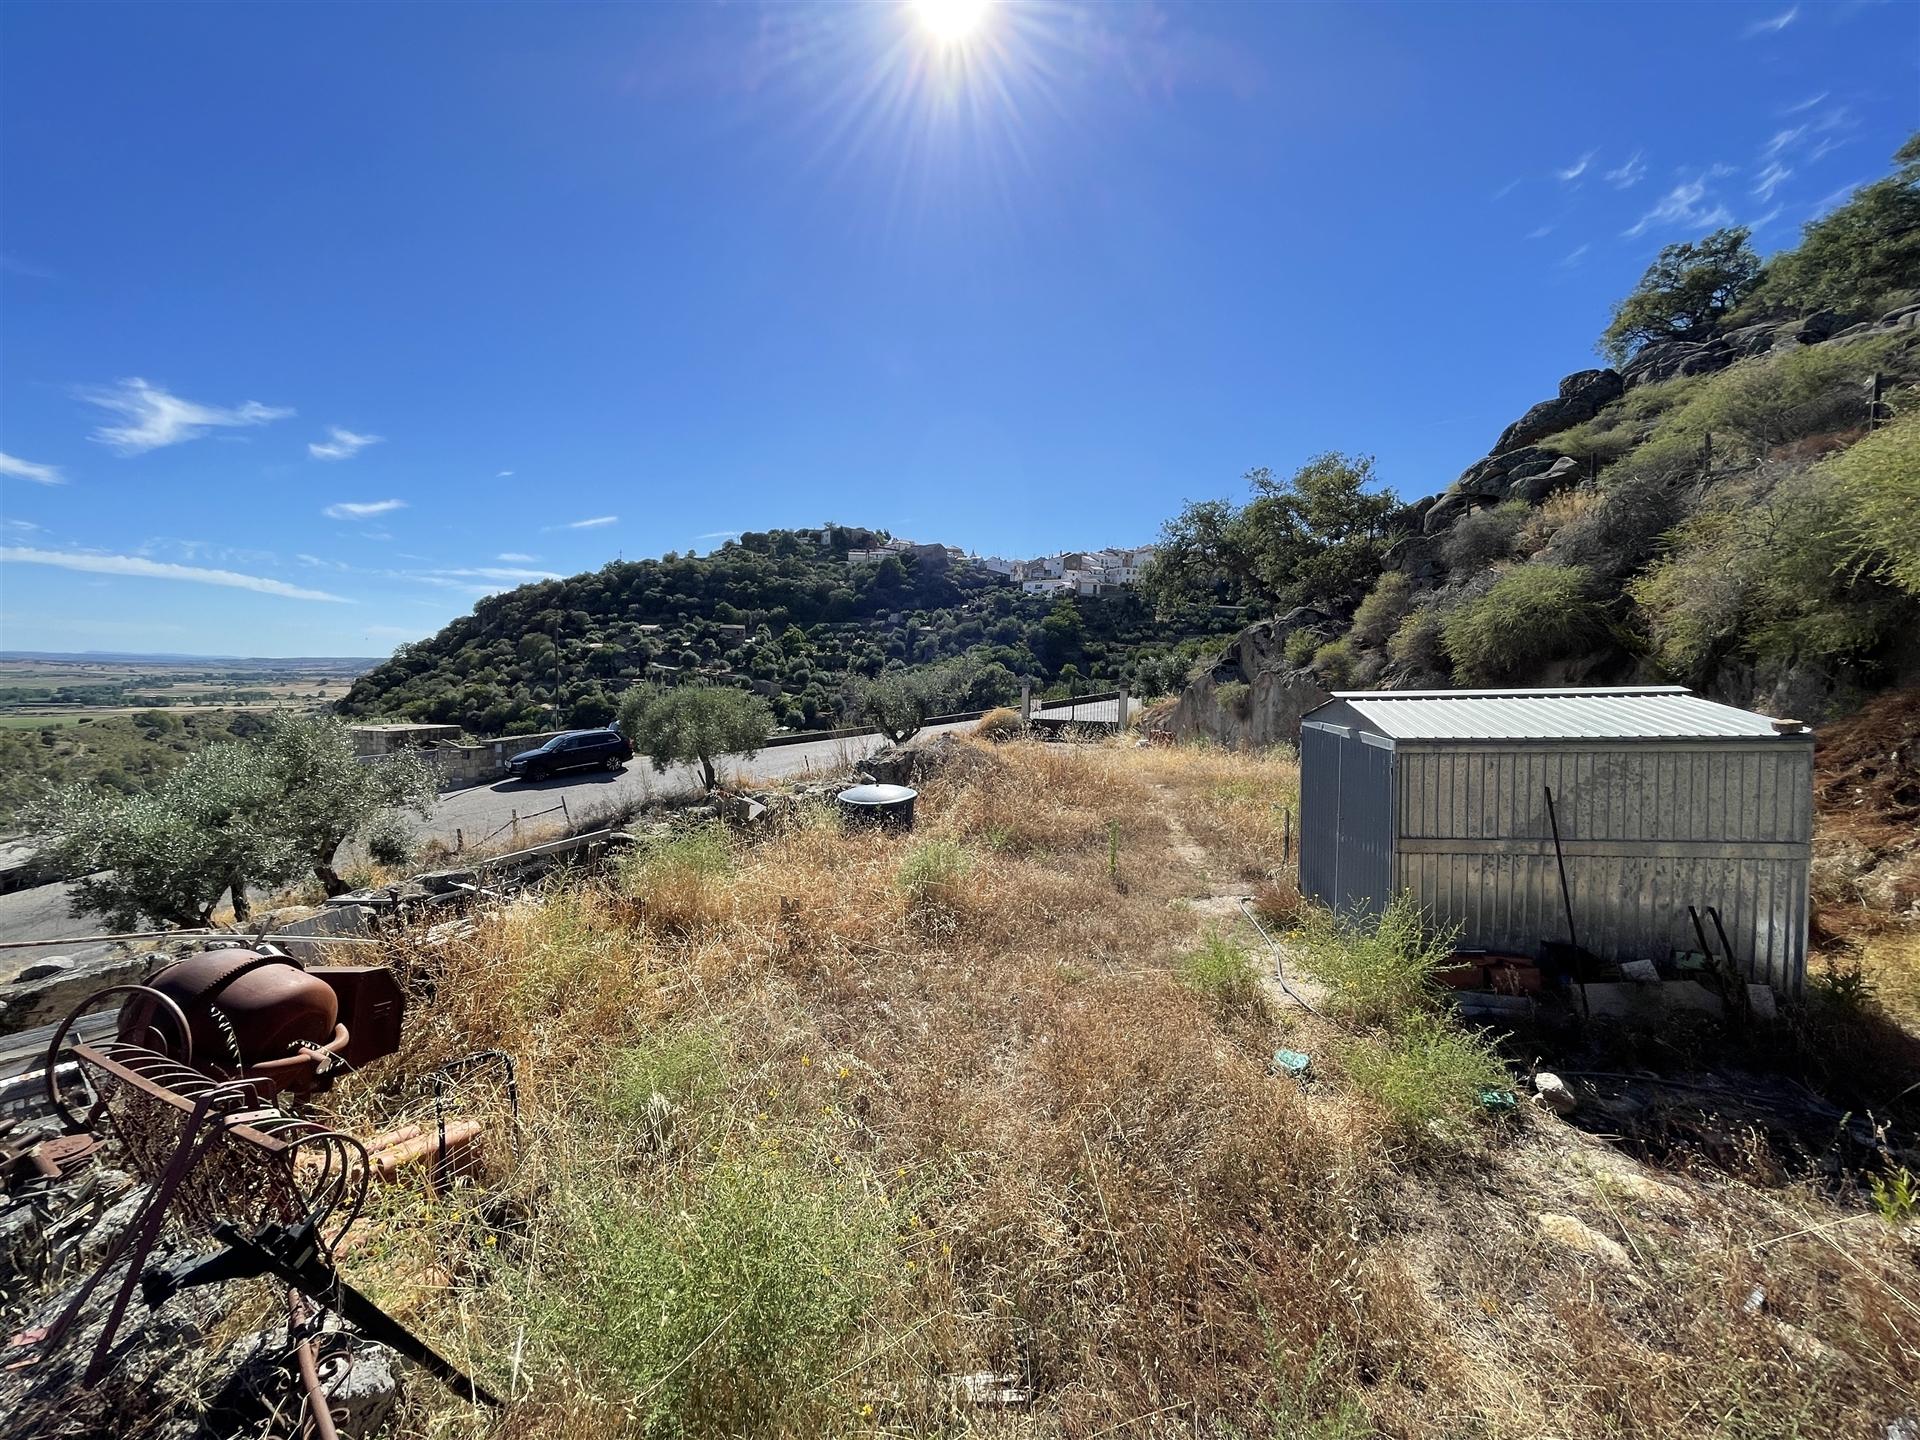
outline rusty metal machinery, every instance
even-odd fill
[[[332,1255],[363,1207],[375,1165],[364,1142],[283,1108],[285,1101],[327,1087],[337,1075],[397,1049],[402,1008],[398,984],[384,967],[302,968],[282,956],[231,949],[200,953],[161,969],[148,984],[110,987],[82,1002],[54,1032],[44,1065],[48,1102],[72,1136],[111,1132],[150,1191],[136,1219],[40,1341],[48,1353],[80,1323],[96,1290],[117,1272],[119,1282],[81,1383],[95,1386],[116,1363],[116,1337],[136,1288],[155,1304],[182,1288],[255,1275],[275,1278],[290,1286],[290,1327],[311,1433],[325,1440],[334,1430],[314,1348],[324,1311],[336,1311],[362,1333],[416,1361],[472,1402],[496,1406],[498,1399],[342,1280]],[[215,1254],[172,1267],[148,1267],[148,1258],[168,1222],[221,1245]],[[115,1037],[67,1045],[77,1020],[105,1002],[118,1002]],[[58,1077],[76,1065],[89,1095],[82,1114],[74,1113]],[[437,1161],[452,1148],[439,1103],[445,1082],[435,1076]],[[511,1087],[512,1061],[489,1054],[473,1061],[503,1063]]]
[[[304,967],[278,952],[231,948],[206,950],[169,963],[127,994],[118,1019],[118,1038],[175,1059],[219,1080],[243,1077],[268,1083],[272,1093],[310,1094],[329,1087],[339,1075],[397,1050],[405,1004],[398,984],[386,967]]]

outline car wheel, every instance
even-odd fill
[[[538,783],[543,782],[548,778],[549,772],[544,766],[528,766],[526,773],[526,779],[528,783]]]
[[[609,756],[605,763],[605,769],[617,773],[623,770],[625,762],[617,755]]]

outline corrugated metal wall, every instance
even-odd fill
[[[1394,751],[1365,739],[1360,733],[1308,724],[1302,727],[1301,866],[1300,881],[1302,892],[1346,913],[1378,914],[1393,892],[1393,842],[1395,818]]]
[[[1759,979],[1796,994],[1804,980],[1811,831],[1811,743],[1802,741],[1482,744],[1398,742],[1398,819],[1394,880],[1439,918],[1463,925],[1462,943],[1536,955],[1542,941],[1568,938],[1544,793],[1552,787],[1580,944],[1605,959],[1662,958],[1673,948],[1696,948],[1687,905],[1718,907],[1738,959]]]

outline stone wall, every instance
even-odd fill
[[[461,745],[444,744],[433,747],[432,754],[443,767],[443,788],[458,788],[497,779],[506,775],[506,761],[512,756],[539,746],[556,735],[570,733],[565,730],[510,737]]]

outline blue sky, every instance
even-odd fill
[[[1005,554],[1147,540],[1184,499],[1238,493],[1241,472],[1333,449],[1377,454],[1382,478],[1409,498],[1440,489],[1564,373],[1593,363],[1593,337],[1661,244],[1739,221],[1769,250],[1870,178],[1920,120],[1920,8],[1907,4],[1144,6],[993,4],[963,43],[939,40],[913,5],[33,5],[0,6],[0,362],[1,646],[248,654],[377,654],[438,628],[487,589],[719,541],[726,532],[838,520]]]

